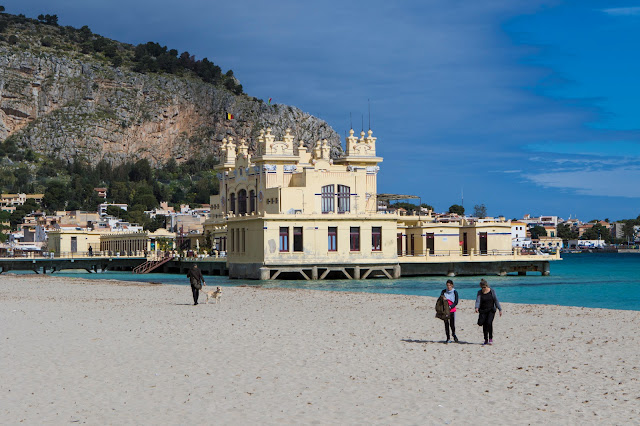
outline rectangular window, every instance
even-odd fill
[[[337,196],[338,200],[338,212],[341,213],[350,212],[350,187],[343,185],[338,185],[338,192]]]
[[[360,228],[358,227],[350,227],[350,251],[360,251]]]
[[[372,227],[372,251],[381,251],[381,227]]]
[[[329,227],[328,230],[328,251],[337,251],[337,227]]]
[[[334,185],[327,185],[322,187],[321,192],[321,201],[322,213],[334,212]]]
[[[287,227],[280,227],[279,238],[279,251],[282,252],[288,252],[289,250],[289,228]]]
[[[294,227],[293,230],[293,239],[294,237],[293,246],[293,251],[296,252],[302,252],[303,250],[303,228],[301,227]]]
[[[231,252],[235,252],[235,229],[230,229],[230,250]]]

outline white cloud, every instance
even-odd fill
[[[615,16],[640,16],[640,7],[623,7],[619,8],[613,8],[603,9],[602,11],[607,14]]]
[[[572,190],[581,195],[622,197],[631,198],[640,198],[640,168],[618,168],[613,170],[552,172],[525,176],[531,181],[541,186],[548,188],[555,188]]]

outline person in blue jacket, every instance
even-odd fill
[[[458,292],[454,289],[454,285],[453,281],[449,279],[446,283],[446,289],[442,290],[441,296],[445,296],[448,302],[450,309],[450,315],[448,320],[444,320],[446,336],[446,343],[451,343],[451,334],[456,344],[459,341],[456,335],[455,324],[455,317],[456,307],[459,301]]]

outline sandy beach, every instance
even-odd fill
[[[444,344],[444,323],[434,317],[435,299],[416,296],[224,287],[221,303],[193,306],[189,286],[143,284],[10,274],[0,276],[1,368],[0,424],[12,424],[344,424],[639,424],[640,414],[640,312],[503,303],[504,315],[494,321],[495,345],[482,347],[482,330],[477,325],[472,301],[462,300],[456,320],[460,344]]]

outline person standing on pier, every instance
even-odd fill
[[[445,330],[447,339],[446,338],[446,343],[451,343],[451,334],[456,344],[459,341],[456,335],[455,326],[455,317],[456,307],[458,303],[459,299],[457,290],[454,289],[454,282],[450,279],[446,283],[446,289],[442,290],[441,295],[445,297],[449,305],[450,310],[450,314],[448,319],[444,319]]]
[[[202,285],[206,285],[202,273],[195,263],[188,271],[187,276],[190,280],[191,287],[194,301],[194,305],[198,304],[199,291],[202,287]]]

